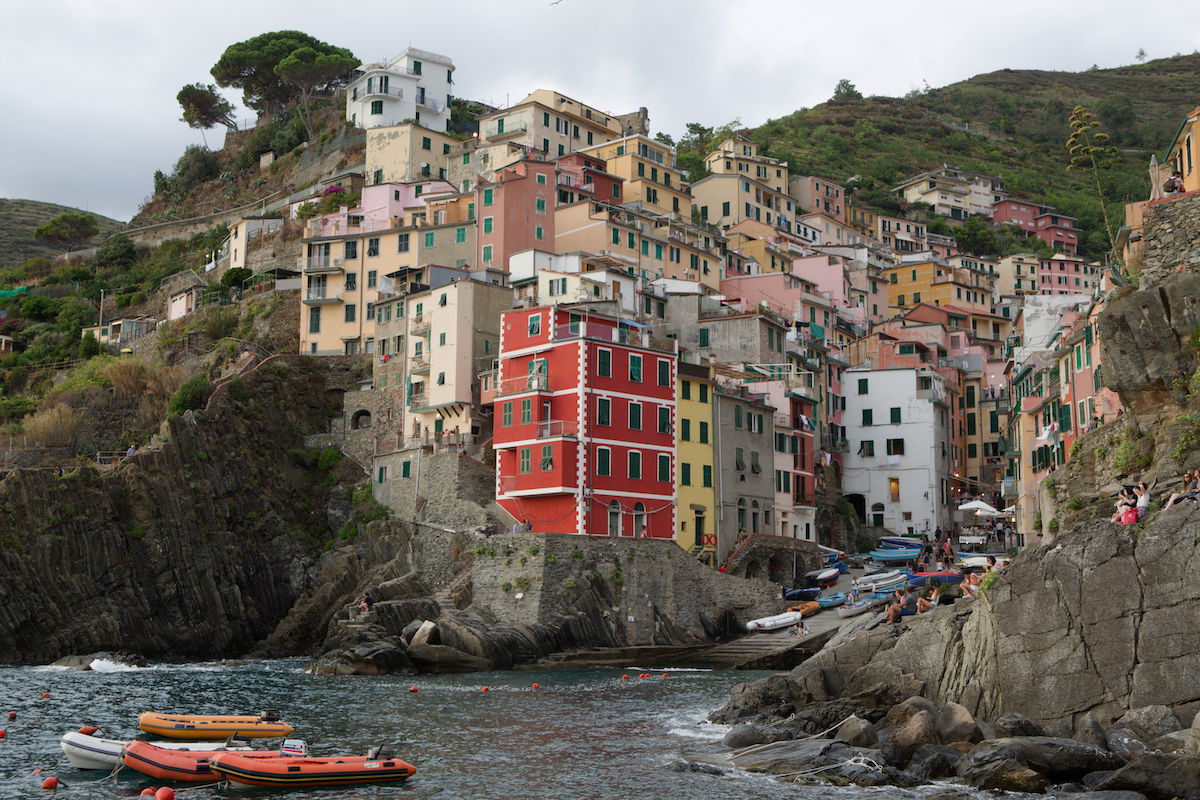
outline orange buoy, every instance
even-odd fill
[[[41,789],[57,789],[60,784],[59,778],[51,776],[44,779],[41,785]]]
[[[100,727],[94,726],[86,725],[79,728],[78,732],[85,735],[92,735],[99,731]]]
[[[52,695],[48,692],[43,692],[40,697],[42,699],[49,699]]]
[[[156,791],[154,787],[147,787],[140,792],[139,796],[153,796]]]
[[[410,693],[414,693],[418,692],[418,687],[414,685],[409,688]]]
[[[7,718],[10,720],[15,720],[17,717],[17,712],[13,711],[9,711],[8,713],[7,711]]]
[[[155,800],[174,800],[175,796],[174,790],[168,786],[162,786],[154,794]]]
[[[485,686],[484,686],[480,688],[482,692],[490,692],[489,687]]]
[[[539,683],[534,682],[536,683],[532,683],[531,687],[532,689],[536,689],[540,688],[540,687]]]
[[[622,675],[622,680],[627,681],[630,679],[629,675],[625,674],[627,675]]]

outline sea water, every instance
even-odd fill
[[[37,787],[50,774],[67,784],[55,796],[93,800],[135,797],[143,788],[162,784],[126,768],[115,774],[76,770],[64,760],[57,741],[64,732],[86,725],[102,726],[99,737],[118,739],[137,737],[136,716],[143,711],[207,714],[251,714],[276,708],[317,755],[360,755],[374,745],[393,744],[397,756],[417,766],[416,776],[401,784],[272,792],[258,789],[252,795],[286,794],[290,798],[357,798],[541,800],[711,800],[715,798],[761,798],[768,800],[834,798],[922,798],[936,787],[910,790],[807,787],[780,783],[768,777],[735,772],[719,775],[678,769],[682,760],[723,751],[720,740],[728,728],[706,723],[706,715],[725,701],[734,685],[766,674],[741,671],[649,670],[644,668],[490,672],[448,676],[335,677],[307,674],[303,661],[282,661],[163,664],[135,670],[103,663],[98,671],[75,672],[49,667],[0,667],[0,724],[8,733],[0,742],[0,799],[51,796]],[[247,792],[215,784],[180,790],[180,800],[245,797]],[[4,719],[8,711],[17,711],[16,720]]]

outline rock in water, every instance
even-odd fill
[[[952,748],[942,745],[927,744],[917,749],[913,754],[907,770],[912,776],[921,780],[933,780],[950,777],[956,775],[956,765],[962,759],[962,754]]]
[[[458,673],[489,670],[493,665],[487,660],[444,645],[417,644],[408,646],[407,655],[421,672],[442,673]]]
[[[1122,767],[1096,786],[1096,790],[1113,790],[1122,789],[1140,792],[1152,800],[1170,800],[1174,798],[1189,798],[1200,797],[1200,757],[1172,755],[1146,752],[1141,754],[1128,764]]]
[[[866,748],[874,746],[878,739],[874,728],[871,723],[856,716],[851,716],[837,730],[835,737],[853,746]]]
[[[892,735],[892,740],[901,750],[901,757],[906,763],[920,746],[931,744],[936,744],[939,740],[937,727],[934,714],[929,711],[922,710],[914,714],[902,725],[895,730]]]
[[[937,728],[939,737],[942,743],[947,744],[954,742],[978,742],[983,738],[978,724],[969,711],[960,704],[952,702],[945,705],[937,717]]]

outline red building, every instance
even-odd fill
[[[561,305],[509,311],[502,315],[498,371],[494,401],[497,502],[515,518],[529,523],[534,531],[632,537],[642,531],[648,537],[669,539],[675,537],[675,352],[652,347],[649,332],[579,306]]]
[[[595,200],[616,205],[623,203],[623,179],[606,172],[606,160],[579,153],[571,153],[557,159],[558,172],[557,179],[558,205],[567,205],[586,199]]]
[[[992,219],[994,223],[1016,225],[1028,235],[1039,237],[1053,248],[1071,254],[1076,253],[1078,248],[1078,231],[1075,218],[1058,213],[1052,206],[1010,198],[994,203]]]
[[[476,189],[478,264],[483,267],[507,271],[509,258],[513,253],[531,249],[551,249],[555,238],[556,171],[553,163],[531,160],[523,160],[498,171],[492,182],[479,182]]]

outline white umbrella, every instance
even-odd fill
[[[976,511],[982,514],[995,515],[999,513],[996,508],[985,502],[980,500],[974,500],[957,507],[961,511]]]

